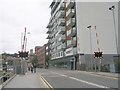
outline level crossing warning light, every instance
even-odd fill
[[[18,54],[19,52],[19,57],[23,58],[24,56],[24,58],[28,57],[28,53],[30,52],[20,52],[19,50]]]
[[[94,52],[94,57],[97,58],[103,58],[103,52]]]

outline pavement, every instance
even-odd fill
[[[4,88],[48,88],[46,86],[41,79],[38,74],[39,73],[34,73],[28,72],[24,75],[16,75],[13,79],[13,80],[8,83]]]

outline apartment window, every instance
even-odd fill
[[[71,45],[71,40],[67,40],[67,46]]]
[[[56,49],[57,51],[57,46]]]
[[[60,33],[58,32],[57,30],[55,37]]]
[[[55,44],[55,42],[53,42],[52,46],[56,45]]]
[[[59,37],[58,41],[62,40],[61,39],[61,37]]]
[[[58,56],[59,58],[60,56],[60,51]]]
[[[76,40],[76,37],[73,37],[73,40]]]
[[[67,31],[67,36],[71,34],[71,29]]]
[[[57,43],[57,39],[56,38],[55,43]]]
[[[48,49],[48,46],[45,48]]]
[[[61,45],[60,44],[57,48],[59,51],[61,49]]]
[[[48,52],[46,52],[46,55],[48,55]]]
[[[63,56],[63,52],[61,52],[61,56]]]

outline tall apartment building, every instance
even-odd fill
[[[118,34],[118,8],[118,3],[116,2],[75,2],[75,0],[64,0],[58,0],[60,1],[53,0],[53,1],[50,6],[51,10],[51,17],[49,21],[49,23],[47,27],[48,29],[47,34],[48,32],[48,37],[47,37],[49,45],[49,53],[51,54],[51,58],[49,61],[50,66],[53,67],[63,68],[72,69],[88,70],[92,70],[96,68],[99,68],[103,66],[103,68],[109,70],[107,71],[115,72],[116,61],[117,48],[116,50],[115,30],[114,26],[113,13],[109,9],[111,6],[115,6],[114,14],[115,16],[115,26]],[[101,60],[98,58],[94,58],[94,52],[98,51],[98,48],[100,48],[100,51],[103,52],[103,57]],[[92,26],[89,29],[88,26]]]
[[[72,2],[68,3],[64,2],[64,0],[58,0],[60,1],[54,0],[51,4],[50,6],[51,10],[51,16],[48,26],[47,25],[48,31],[48,35],[47,39],[49,39],[48,43],[49,43],[50,52],[51,56],[51,61],[50,59],[49,63],[51,67],[66,68],[71,69],[75,69],[75,65],[76,59],[75,60],[76,56],[75,58],[76,52],[76,26],[75,19],[76,21],[75,14],[75,6],[74,4],[76,3]],[[72,3],[72,7],[71,5]]]

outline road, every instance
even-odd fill
[[[38,71],[41,76],[54,88],[118,88],[118,78],[112,77],[103,76],[94,74],[89,73],[91,72],[77,71],[64,70],[52,69],[39,69]]]

